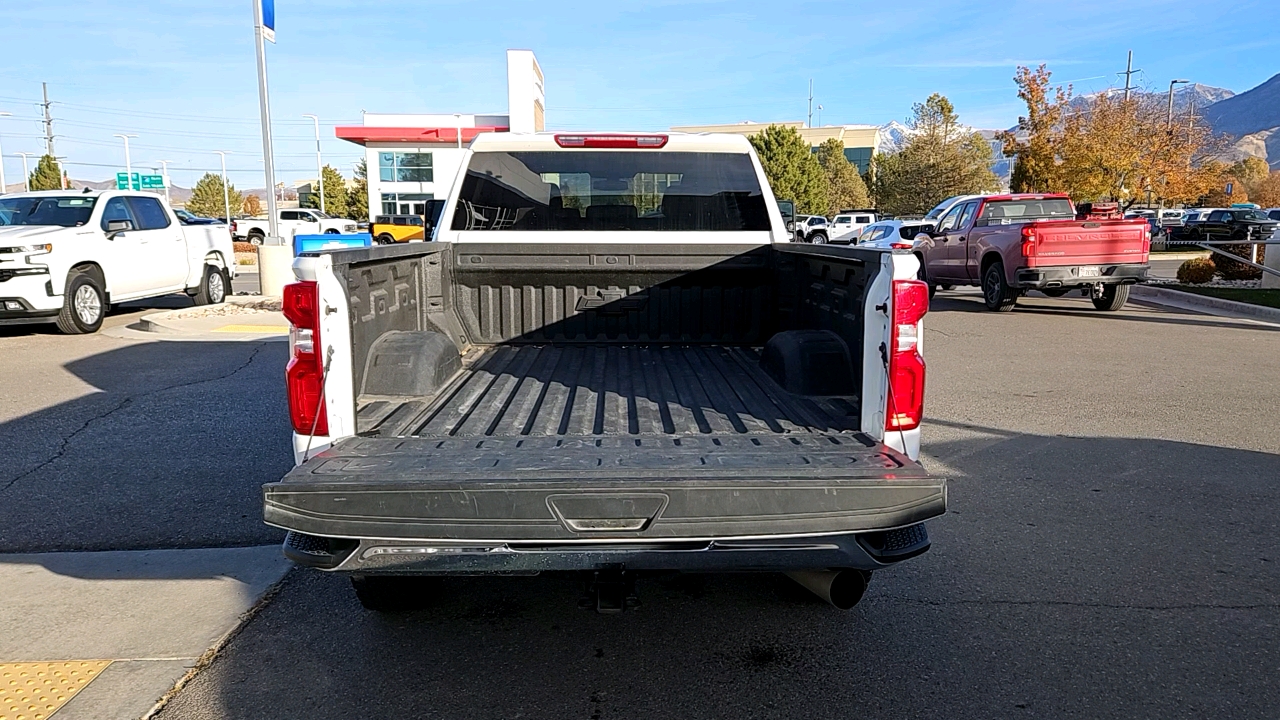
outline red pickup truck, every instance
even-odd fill
[[[1131,285],[1145,281],[1149,270],[1150,229],[1142,219],[1125,220],[1106,212],[1078,212],[1066,194],[1006,194],[985,196],[957,203],[939,221],[935,229],[916,237],[915,251],[921,260],[920,279],[927,281],[932,292],[937,286],[981,285],[986,306],[993,311],[1010,311],[1026,290],[1037,290],[1056,298],[1080,288],[1099,310],[1119,310],[1127,301]]]

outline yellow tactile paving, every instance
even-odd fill
[[[241,324],[225,325],[218,328],[213,332],[242,333],[286,333],[290,330],[288,326],[275,326],[261,325]]]
[[[111,660],[89,660],[85,661],[0,663],[0,720],[43,720],[51,716],[111,664]]]

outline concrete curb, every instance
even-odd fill
[[[1269,323],[1280,324],[1280,309],[1266,307],[1148,285],[1135,285],[1131,291],[1131,296],[1136,300],[1141,300],[1173,308],[1203,312],[1216,315],[1262,321]]]
[[[1213,254],[1208,250],[1196,252],[1172,252],[1154,251],[1149,254],[1150,260],[1186,260],[1206,257]]]
[[[169,324],[174,321],[183,319],[189,313],[196,311],[204,310],[206,306],[195,306],[197,307],[166,311],[145,315],[128,328],[144,332],[163,334],[187,334],[187,331]],[[258,296],[228,296],[224,304],[251,305],[266,300],[273,300],[277,298]]]

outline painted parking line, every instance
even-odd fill
[[[79,661],[0,663],[0,720],[45,720],[54,714],[111,664],[112,660],[81,660]]]
[[[254,325],[246,324],[234,324],[220,327],[214,330],[214,332],[236,333],[260,333],[281,334],[289,332],[289,326],[283,326]]]

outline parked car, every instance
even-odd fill
[[[184,209],[172,209],[179,222],[184,225],[205,225],[226,224],[222,219],[209,218],[197,216]]]
[[[934,222],[922,220],[882,220],[869,225],[863,229],[857,240],[858,246],[871,246],[897,250],[915,250],[919,242],[927,242],[927,235],[936,226]],[[921,238],[922,233],[925,237]]]
[[[353,220],[334,218],[316,209],[279,209],[278,214],[278,226],[281,236],[287,240],[297,234],[328,234],[353,233],[357,231],[357,223]],[[265,218],[235,219],[231,224],[231,232],[236,240],[244,240],[259,246],[269,233],[269,221]]]
[[[83,192],[51,191],[9,194],[0,198],[0,324],[29,323],[55,323],[62,332],[72,334],[97,332],[111,304],[186,291],[198,304],[223,303],[236,271],[231,237],[225,225],[183,226],[161,197],[147,193],[87,190]]]
[[[863,228],[877,220],[874,210],[850,210],[838,214],[834,217],[829,230],[829,241],[834,244],[849,244],[857,241]]]
[[[1280,221],[1280,208],[1270,208],[1265,210],[1266,214],[1270,219]]]
[[[820,216],[801,215],[795,217],[794,226],[795,241],[817,244],[826,244],[830,238],[827,218]]]
[[[637,572],[783,571],[839,608],[857,603],[871,575],[930,547],[924,522],[945,512],[946,483],[917,464],[925,373],[919,337],[929,302],[912,254],[855,246],[837,252],[792,243],[751,143],[738,135],[485,134],[469,144],[434,242],[304,254],[293,265],[300,282],[286,286],[283,300],[293,339],[286,378],[297,468],[264,488],[264,520],[287,531],[283,552],[300,565],[349,575],[364,607],[382,611],[422,601],[411,575],[533,574],[545,571],[583,571],[600,611],[622,611]],[[636,207],[626,188],[654,173],[683,179],[658,191],[657,211]],[[563,188],[553,178],[581,178]]]
[[[1180,239],[1191,242],[1214,241],[1243,241],[1269,238],[1275,231],[1280,223],[1263,210],[1247,208],[1215,209],[1202,220],[1192,225],[1185,227],[1179,235]]]
[[[415,240],[424,240],[426,223],[423,217],[419,215],[381,215],[376,217],[370,228],[374,243],[383,245],[387,245]]]
[[[1108,211],[1096,206],[1080,220],[1068,196],[1060,194],[1006,194],[980,197],[952,206],[918,249],[922,257],[921,278],[934,287],[944,284],[981,286],[988,309],[1008,312],[1026,290],[1035,289],[1057,298],[1078,287],[1087,292],[1099,310],[1118,310],[1127,300],[1131,284],[1145,281],[1149,271],[1150,231],[1145,219],[1107,218]]]

